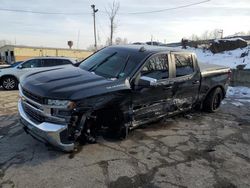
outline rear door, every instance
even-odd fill
[[[197,64],[195,56],[191,53],[177,52],[179,53],[173,52],[175,53],[171,53],[171,58],[174,65],[174,76],[173,83],[174,81],[173,88],[173,100],[175,107],[176,112],[185,111],[191,109],[193,104],[197,101],[198,97],[198,93],[200,85],[200,72],[198,67]]]
[[[44,59],[42,60],[43,64],[43,67],[51,67],[59,65],[61,65],[61,60],[57,59]]]
[[[140,88],[134,89],[133,94],[132,92],[133,109],[134,125],[144,123],[155,120],[155,118],[166,115],[167,111],[171,111],[168,101],[171,101],[172,93],[172,86],[170,82],[170,77],[172,77],[170,69],[169,59],[169,55],[165,53],[160,53],[162,54],[157,54],[149,58],[145,63],[139,72],[138,77],[144,77],[144,78],[156,80],[156,85],[145,88]]]

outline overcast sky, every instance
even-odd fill
[[[120,0],[120,6],[119,13],[116,20],[118,26],[114,37],[127,38],[129,42],[150,41],[152,34],[154,40],[162,42],[173,42],[180,41],[182,37],[188,37],[194,34],[200,34],[207,30],[220,29],[224,29],[224,35],[229,35],[241,31],[250,31],[250,0],[212,0],[206,3],[186,8],[157,13],[136,15],[126,13],[149,11],[175,7],[198,2],[203,0],[124,0]],[[105,11],[108,6],[109,1],[99,0],[0,0],[0,8],[16,9],[36,11],[49,12],[82,13],[82,15],[48,15],[0,11],[0,40],[7,39],[13,43],[27,45],[57,47],[67,47],[67,41],[71,39],[74,43],[73,49],[77,47],[78,32],[80,31],[79,48],[86,48],[94,42],[93,31],[93,20],[90,5],[95,4],[100,11],[96,14],[98,39],[98,44],[104,44],[109,34],[109,21]]]

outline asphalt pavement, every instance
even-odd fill
[[[67,188],[90,187],[128,188],[139,187],[181,187],[199,188],[204,187],[229,188],[240,187],[238,188],[250,187],[250,99],[227,98],[217,113],[192,112],[187,115],[181,115],[139,128],[133,131],[126,140],[122,141],[100,137],[97,144],[81,145],[75,153],[65,153],[58,151],[35,140],[24,132],[19,123],[18,118],[17,105],[18,91],[1,91],[0,90],[0,187],[40,188],[45,187]]]

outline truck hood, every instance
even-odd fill
[[[121,81],[117,80],[113,81],[97,75],[93,73],[89,72],[77,67],[69,66],[71,67],[63,67],[40,71],[28,75],[21,80],[21,87],[26,90],[36,95],[47,98],[54,99],[58,99],[77,100],[92,96],[98,95],[109,92],[114,90],[127,89],[131,88],[125,84],[125,81]]]

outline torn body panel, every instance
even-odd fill
[[[121,90],[121,86],[117,87],[113,87],[108,89],[110,93],[105,92],[101,95],[90,97],[77,101],[73,109],[59,108],[55,106],[49,106],[45,104],[40,104],[32,99],[30,96],[24,94],[23,88],[19,87],[20,99],[18,107],[20,114],[22,123],[27,133],[31,134],[34,137],[43,142],[47,142],[65,151],[70,151],[79,139],[89,139],[91,134],[97,129],[114,126],[116,122],[113,120],[118,118],[124,122],[129,122],[131,118],[130,113],[128,109],[130,104],[129,92],[129,85],[125,85],[126,80],[123,86],[123,90]],[[49,127],[58,127],[56,131],[52,131],[46,128],[50,125]],[[119,111],[119,115],[115,113]]]

